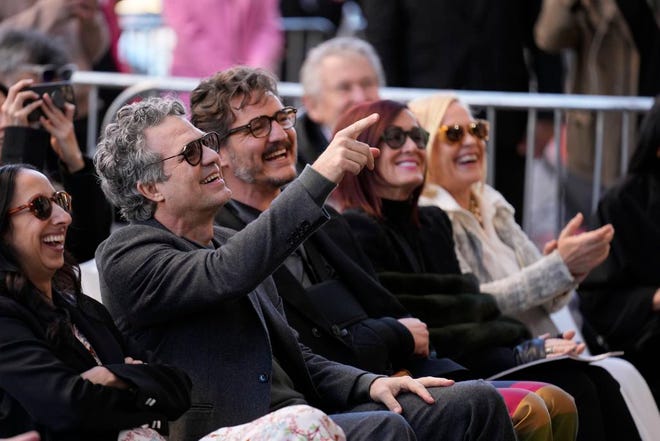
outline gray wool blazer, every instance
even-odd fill
[[[355,404],[369,400],[368,388],[377,376],[358,369],[329,361],[313,353],[298,341],[297,335],[284,318],[281,300],[270,275],[296,247],[329,218],[322,206],[333,185],[308,167],[257,220],[238,233],[228,229],[215,228],[214,249],[205,248],[172,233],[155,220],[135,223],[117,230],[97,249],[96,258],[100,276],[102,299],[122,332],[135,338],[161,359],[185,370],[193,381],[192,408],[170,427],[171,440],[194,440],[222,426],[242,424],[269,412],[273,354],[308,402],[328,412],[345,410]]]

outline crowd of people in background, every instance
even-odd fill
[[[14,441],[57,440],[321,440],[645,440],[660,426],[660,376],[655,355],[660,339],[660,99],[623,134],[618,114],[605,114],[602,176],[603,196],[594,214],[587,202],[593,178],[596,118],[589,112],[569,111],[564,120],[567,180],[565,228],[539,250],[522,228],[527,112],[496,110],[494,122],[461,101],[455,93],[437,93],[405,102],[381,99],[384,86],[463,90],[660,96],[660,6],[648,0],[546,0],[494,2],[471,0],[459,4],[434,0],[351,1],[162,1],[162,18],[177,36],[170,74],[201,79],[188,96],[144,98],[123,106],[100,134],[87,134],[91,108],[102,114],[118,91],[101,91],[99,105],[89,107],[89,88],[71,81],[76,70],[129,71],[116,52],[121,29],[115,7],[126,0],[21,0],[0,5],[0,438]],[[277,74],[288,47],[281,20],[285,16],[323,16],[341,30],[348,2],[360,8],[365,26],[355,35],[336,35],[311,48],[300,65],[301,107],[294,107],[279,95]],[[98,269],[100,299],[90,298],[82,288],[80,264],[93,261]],[[536,123],[538,150],[548,144],[553,134],[551,117],[541,112]],[[560,328],[550,314],[570,305],[580,329]],[[603,360],[571,361],[585,354],[624,351]],[[620,157],[623,136],[633,141],[629,159]],[[488,139],[496,143],[495,159],[485,157]],[[494,178],[487,184],[487,162],[494,160]]]

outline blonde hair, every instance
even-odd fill
[[[435,143],[437,134],[449,106],[455,102],[466,108],[471,115],[470,108],[464,103],[454,94],[443,94],[441,93],[414,99],[407,104],[409,108],[417,118],[420,124],[430,135],[427,143],[426,152],[427,165],[426,170],[426,183],[425,188],[422,194],[431,198],[435,196],[434,192],[430,189],[428,184],[437,182],[434,175],[435,170],[432,166],[432,160],[434,153]],[[474,183],[472,190],[476,196],[480,196],[483,189],[483,182]],[[486,161],[484,161],[484,179],[485,177],[485,171]]]

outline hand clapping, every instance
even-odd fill
[[[581,233],[577,232],[583,221],[583,215],[579,213],[569,221],[560,234],[557,240],[549,242],[544,248],[544,254],[548,254],[556,248],[575,280],[579,283],[585,278],[592,269],[601,263],[607,258],[610,248],[610,243],[614,234],[614,228],[610,225],[605,225],[595,230]]]

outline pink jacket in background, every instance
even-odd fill
[[[204,77],[237,64],[244,64],[255,67],[262,67],[275,71],[278,66],[283,47],[283,35],[281,30],[279,4],[276,0],[163,0],[163,16],[165,23],[173,29],[177,36],[177,42],[174,52],[170,74],[176,76]]]

